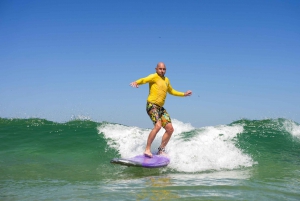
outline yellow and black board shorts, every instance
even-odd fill
[[[164,127],[169,123],[171,123],[171,119],[169,115],[165,109],[164,107],[161,107],[155,104],[148,102],[147,102],[146,106],[146,110],[148,114],[154,125],[155,125],[157,121],[161,121],[162,127]]]

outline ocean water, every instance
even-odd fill
[[[95,122],[88,119],[77,119],[62,123],[53,122],[43,119],[10,119],[0,118],[0,200],[108,200],[300,200],[300,125],[296,122],[287,119],[241,120],[233,122],[228,125],[220,125],[196,128],[189,124],[174,119],[173,124],[175,131],[167,147],[167,151],[171,159],[171,163],[165,168],[154,169],[136,168],[110,164],[110,159],[118,157],[129,157],[143,153],[146,140],[150,130],[107,122]],[[153,144],[153,153],[157,148],[163,133],[163,129],[157,136]]]

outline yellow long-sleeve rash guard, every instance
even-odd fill
[[[183,97],[185,93],[177,91],[174,89],[172,87],[168,78],[166,77],[161,77],[156,73],[152,74],[149,75],[149,76],[139,79],[135,82],[139,85],[149,83],[149,95],[147,99],[147,101],[153,103],[162,107],[164,105],[167,94],[167,92],[172,95],[176,96],[180,96]]]

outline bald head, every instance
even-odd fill
[[[163,62],[159,62],[157,65],[157,67],[162,67],[166,68],[165,64]]]
[[[156,71],[156,72],[159,76],[164,77],[164,76],[166,72],[166,67],[164,63],[163,62],[159,62],[157,65],[156,69],[155,67]]]

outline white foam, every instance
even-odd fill
[[[290,133],[292,135],[298,138],[300,138],[300,125],[298,125],[294,122],[289,120],[286,120],[284,123],[284,127],[286,131]]]
[[[207,127],[196,129],[188,123],[184,123],[174,119],[173,120],[174,133],[167,147],[167,151],[172,160],[168,167],[177,171],[184,172],[196,172],[210,170],[233,169],[241,167],[248,167],[254,164],[253,160],[236,147],[233,140],[235,136],[243,131],[243,127],[238,125],[230,126],[225,126]],[[131,127],[113,124],[104,124],[98,127],[99,133],[104,135],[105,138],[108,139],[108,145],[113,148],[119,151],[122,157],[130,157],[143,153],[150,130],[151,129],[143,129],[136,127]],[[165,129],[161,129],[152,145],[152,152],[155,152],[160,144],[161,138]]]
[[[98,128],[100,134],[103,133],[105,138],[108,140],[108,145],[113,148],[117,150],[118,150],[121,155],[121,157],[130,157],[143,153],[147,135],[149,134],[149,130],[143,129],[141,129],[137,127],[130,127],[122,125],[115,124],[111,124],[107,123],[109,124],[103,124],[100,126]]]
[[[169,143],[170,150],[169,154],[172,159],[171,167],[179,171],[190,172],[194,172],[210,170],[233,169],[241,167],[247,167],[252,166],[254,162],[249,156],[245,154],[235,146],[233,139],[237,134],[243,131],[243,126],[225,126],[221,126],[213,127],[206,127],[199,129],[194,130],[195,135],[187,141],[182,140],[174,140]]]

